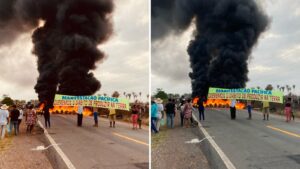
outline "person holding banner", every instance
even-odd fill
[[[110,127],[111,127],[115,128],[116,114],[116,110],[112,108],[110,108],[109,111],[109,115]]]
[[[263,101],[263,120],[267,120],[265,119],[269,120],[269,109],[270,105],[269,107],[269,102],[265,101]]]
[[[78,106],[78,112],[77,110],[78,116],[77,120],[77,124],[80,128],[82,126],[83,114],[83,106],[81,105]]]
[[[236,106],[236,101],[237,100],[233,99],[231,101],[230,110],[231,114],[231,118],[233,121],[236,117],[236,109],[235,104]]]

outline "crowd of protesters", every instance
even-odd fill
[[[26,132],[28,133],[32,133],[34,127],[37,122],[37,115],[33,105],[29,103],[28,104],[23,106],[21,105],[14,105],[10,106],[10,107],[5,104],[2,104],[0,108],[0,129],[1,134],[0,136],[1,140],[5,138],[5,134],[7,130],[8,131],[8,135],[12,135],[13,133],[16,137],[18,135],[20,130],[20,126],[25,116],[25,123],[27,127]]]

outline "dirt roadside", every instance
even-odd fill
[[[180,127],[180,118],[178,113],[175,119],[175,129],[167,129],[165,126],[161,128],[160,134],[152,134],[152,149],[151,153],[152,167],[154,169],[166,168],[173,169],[192,169],[194,168],[209,169],[210,167],[207,160],[200,147],[200,143],[186,143],[186,141],[190,141],[193,139],[197,138],[201,140],[198,129],[197,127],[190,128]]]
[[[43,136],[43,130],[36,126],[32,134],[26,134],[26,127],[23,120],[20,127],[20,132],[18,136],[13,136],[15,135],[9,136],[7,135],[5,139],[0,141],[0,168],[3,169],[53,169],[53,168],[44,151],[32,151],[31,149],[35,148],[39,146],[43,145],[41,138],[45,136]]]

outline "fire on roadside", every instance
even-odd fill
[[[49,112],[52,114],[77,114],[78,106],[54,106],[53,108],[49,109]],[[84,107],[83,114],[83,116],[91,116],[92,114],[92,112],[90,108]],[[40,111],[42,111],[44,107],[44,104],[41,104],[38,109]]]
[[[223,108],[225,108],[229,107],[231,102],[230,100],[214,99],[208,99],[205,103],[204,101],[204,106],[207,107]],[[240,102],[237,102],[236,105],[236,109],[243,109],[245,108],[245,104]],[[197,103],[199,99],[198,97],[197,97],[193,99],[193,105],[199,106],[197,104]]]

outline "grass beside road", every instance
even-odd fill
[[[154,149],[160,145],[160,144],[164,142],[168,135],[167,130],[164,128],[166,127],[162,127],[159,133],[157,134],[152,133],[151,136],[151,148]]]

